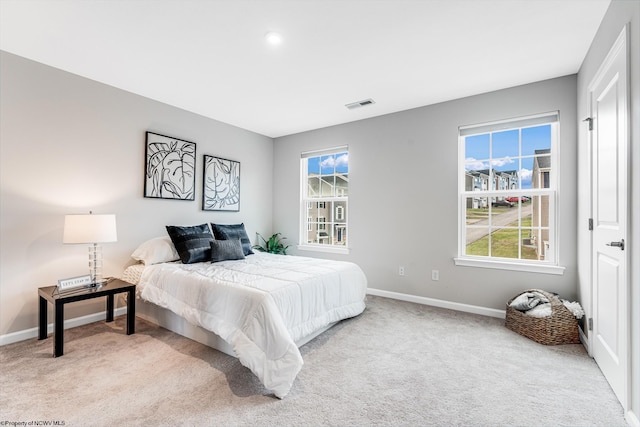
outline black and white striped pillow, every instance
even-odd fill
[[[180,257],[181,261],[185,264],[207,261],[211,260],[211,249],[210,242],[214,239],[209,228],[208,223],[195,226],[166,226],[167,231]]]

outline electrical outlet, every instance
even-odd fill
[[[403,266],[399,266],[398,273],[400,276],[404,276],[405,274],[405,267]]]
[[[432,276],[431,276],[433,281],[438,281],[439,279],[439,271],[437,270],[432,270]]]

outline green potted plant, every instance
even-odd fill
[[[258,233],[256,233],[259,238],[263,244],[261,245],[254,245],[253,248],[257,250],[262,252],[266,252],[276,254],[286,255],[286,251],[289,245],[283,245],[283,240],[287,238],[281,237],[281,233],[276,233],[271,236],[267,241]]]

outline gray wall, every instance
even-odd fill
[[[352,252],[348,255],[331,255],[317,252],[314,256],[348,260],[358,263],[368,276],[369,286],[376,289],[503,310],[505,302],[523,289],[541,287],[572,299],[576,294],[576,75],[564,77],[351,123],[278,138],[274,147],[274,230],[281,232],[293,242],[298,241],[300,152],[348,144],[350,155],[349,241]],[[561,265],[567,268],[563,276],[468,267],[454,266],[458,237],[457,208],[458,126],[546,112],[560,110],[559,248]],[[440,281],[431,281],[431,269],[440,270]],[[397,275],[400,264],[406,267],[406,276]]]
[[[257,232],[270,233],[272,224],[272,173],[273,141],[269,138],[3,52],[0,58],[1,71],[0,102],[1,121],[0,146],[1,191],[0,196],[0,336],[37,326],[37,287],[55,284],[57,279],[87,274],[87,248],[83,245],[62,245],[63,215],[71,213],[115,213],[117,218],[118,243],[104,244],[105,275],[119,275],[130,262],[130,255],[139,243],[149,238],[166,234],[166,224],[187,225],[207,222],[234,223],[244,222],[251,237]],[[196,201],[143,199],[144,156],[145,134],[148,130],[197,143]],[[239,213],[205,212],[201,210],[203,153],[241,161],[241,207]],[[103,302],[86,304],[78,303],[67,308],[67,319],[104,310]]]
[[[631,393],[628,409],[633,413],[637,423],[640,416],[640,265],[638,261],[640,257],[640,1],[615,0],[611,4],[592,43],[579,72],[577,82],[578,108],[578,118],[589,117],[588,87],[610,49],[625,25],[629,24],[630,36],[628,40],[629,57],[630,113],[631,158],[630,219],[629,269],[631,288],[630,302],[631,324]],[[591,236],[582,227],[578,235],[579,285],[580,297],[588,317],[592,311],[590,270]],[[586,126],[579,125],[579,181],[589,182],[589,140]],[[590,195],[588,186],[580,186],[579,196],[578,223],[584,225],[590,216]]]

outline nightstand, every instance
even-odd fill
[[[48,301],[54,305],[54,357],[63,356],[64,335],[64,306],[68,303],[91,299],[106,296],[106,323],[114,320],[114,294],[127,292],[127,311],[126,332],[128,336],[135,333],[135,293],[136,285],[116,279],[111,279],[104,286],[91,288],[79,288],[59,293],[56,286],[42,287],[38,289],[39,301],[39,340],[47,339],[47,319]]]

